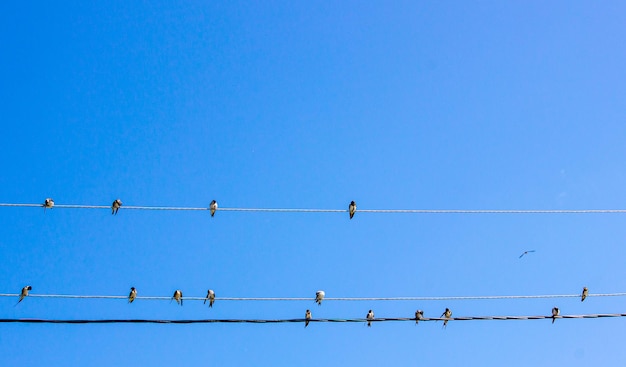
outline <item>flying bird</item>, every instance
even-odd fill
[[[122,201],[119,199],[115,199],[117,200],[114,200],[111,207],[112,209],[112,215],[116,215],[119,209],[122,205]]]
[[[311,311],[308,309],[307,308],[305,315],[305,328],[307,327],[312,317]]]
[[[423,315],[424,311],[422,310],[417,310],[415,313],[416,326],[418,323],[418,321],[423,319]]]
[[[32,290],[32,287],[29,285],[26,286],[22,288],[20,296],[18,301],[16,305],[20,303],[24,298],[28,296],[30,290]]]
[[[130,290],[131,288],[128,298],[128,303],[132,303],[135,299],[137,295],[137,291],[136,291],[135,287],[131,287]]]
[[[581,302],[585,300],[587,298],[588,294],[588,288],[586,287],[584,287],[582,291],[581,300]]]
[[[183,301],[182,296],[183,298],[182,291],[180,290],[176,290],[173,295],[172,299],[176,300],[177,303],[182,306],[183,305]]]
[[[216,211],[218,208],[218,204],[216,200],[212,200],[209,207],[210,209],[210,213],[212,218],[214,216]]]
[[[552,322],[553,324],[556,318],[560,313],[560,312],[559,308],[555,307],[552,310]]]
[[[213,307],[212,306],[215,300],[215,293],[213,290],[209,289],[207,293],[207,295],[204,301],[204,304],[206,304],[207,299],[209,302],[209,307]]]
[[[440,317],[445,317],[444,323],[443,325],[444,329],[447,325],[448,319],[451,317],[452,313],[450,309],[448,308],[447,307]]]
[[[322,301],[323,300],[325,296],[325,292],[321,290],[316,292],[316,295],[315,302],[319,305],[317,306],[321,305]]]
[[[350,219],[352,219],[356,211],[357,206],[356,205],[355,201],[351,201],[351,203],[349,205],[349,211]]]
[[[54,206],[54,200],[50,198],[46,198],[42,206],[44,207],[44,213],[46,209],[52,209]]]
[[[524,252],[518,257],[521,258],[525,255],[536,251],[534,250],[529,250]]]
[[[366,316],[367,322],[367,326],[370,327],[371,327],[371,321],[374,320],[374,312],[370,309]]]

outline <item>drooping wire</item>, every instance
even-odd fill
[[[264,323],[268,324],[283,323],[303,323],[307,320],[301,318],[295,319],[208,319],[174,320],[142,319],[46,319],[22,318],[20,319],[0,319],[0,323],[38,323],[61,324],[102,324],[125,323],[174,324],[198,324],[221,323],[249,323],[260,324]],[[586,319],[609,318],[626,317],[625,313],[614,313],[612,314],[560,315],[555,317],[546,315],[526,316],[476,316],[441,318],[422,318],[418,322],[445,321],[494,321],[517,320],[567,319]],[[309,322],[330,323],[364,323],[369,321],[364,318],[334,318],[332,319],[310,319]],[[374,318],[371,322],[415,322],[416,318]]]
[[[426,214],[605,214],[626,213],[626,209],[603,209],[541,210],[529,209],[531,210],[466,209],[358,209],[356,213],[403,213]],[[346,213],[349,209],[327,209],[285,208],[234,208],[218,208],[217,211],[256,212],[288,212],[311,213]],[[124,205],[119,210],[150,210],[173,211],[209,211],[208,207],[143,206],[134,206]],[[111,209],[111,205],[88,205],[66,204],[55,204],[53,209]],[[0,203],[0,207],[42,207],[41,204]]]
[[[580,298],[581,294],[553,294],[551,295],[506,295],[484,296],[445,296],[423,297],[328,297],[324,298],[324,302],[331,301],[435,301],[458,300],[487,300],[510,299],[537,299],[560,298]],[[228,301],[313,301],[315,297],[216,297],[215,302]],[[96,295],[86,295],[36,294],[30,293],[27,298],[52,298],[75,299],[128,299],[128,296]],[[135,300],[153,300],[170,301],[172,296],[137,296]],[[626,296],[626,293],[606,293],[588,294],[588,297],[621,297]],[[205,301],[207,297],[182,297],[186,301]],[[19,297],[21,294],[13,293],[2,293],[0,297]]]

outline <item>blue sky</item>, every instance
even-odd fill
[[[126,205],[207,207],[213,198],[223,207],[345,209],[352,199],[363,209],[620,209],[626,207],[624,162],[626,82],[625,5],[618,3],[556,2],[265,2],[106,2],[0,4],[0,104],[4,158],[0,162],[0,203],[39,203],[51,196],[57,204],[109,205],[117,197]],[[36,294],[126,295],[132,285],[144,296],[169,296],[178,288],[187,296],[204,296],[209,287],[220,297],[311,297],[320,288],[330,297],[359,297],[575,294],[587,285],[592,293],[623,292],[624,227],[622,214],[463,215],[357,213],[352,221],[346,213],[292,213],[194,212],[121,210],[115,217],[108,210],[0,208],[0,293],[16,293],[28,283]],[[120,325],[63,325],[3,324],[0,328],[0,360],[3,364],[107,366],[132,362],[148,365],[209,363],[223,365],[387,365],[391,364],[549,366],[615,365],[625,361],[623,319],[592,320],[451,322],[444,331],[439,323],[314,324],[305,329],[302,324]],[[218,302],[210,309],[196,301],[181,306],[159,301],[85,300],[29,298],[15,307],[16,298],[0,297],[0,318],[150,318],[173,319],[230,318],[300,318],[309,307],[317,318],[364,317],[370,308],[380,317],[410,317],[419,308],[432,318],[451,307],[454,316],[503,315],[546,315],[556,305],[565,314],[625,312],[623,297],[514,300],[401,302],[285,302]],[[519,260],[520,253],[531,248],[537,251]]]

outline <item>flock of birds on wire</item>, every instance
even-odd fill
[[[216,297],[214,290],[209,289],[203,303],[209,302],[209,307],[212,308]],[[22,288],[17,305],[27,297],[32,289],[32,286],[28,285]],[[183,306],[183,294],[181,290],[177,289],[174,293],[171,299],[176,301],[178,305]],[[452,316],[452,311],[446,307],[440,318],[444,318],[443,328],[447,327],[447,323]],[[325,297],[325,293],[322,289],[316,292],[314,301],[320,306]],[[137,291],[135,287],[131,287],[128,297],[128,303],[133,303],[137,296]],[[365,317],[367,321],[367,326],[371,328],[371,322],[375,320],[375,316],[373,310],[370,309]],[[424,319],[424,310],[415,310],[415,321],[417,325],[420,320]],[[552,307],[552,323],[555,322],[556,317],[560,315],[560,311],[558,307]],[[305,327],[308,326],[312,316],[310,309],[307,309],[305,313]],[[587,298],[588,294],[588,288],[584,287],[581,294],[581,302]]]
[[[116,215],[122,206],[122,202],[119,198],[113,201],[111,207],[112,211],[112,215]],[[352,219],[357,210],[357,206],[355,201],[351,201],[348,210],[350,219]],[[54,200],[51,198],[46,198],[42,206],[45,212],[46,209],[52,209],[54,206]],[[218,204],[216,200],[212,200],[210,203],[209,208],[211,216],[213,217],[218,209]]]
[[[111,205],[112,215],[116,215],[122,206],[122,201],[116,198]],[[209,307],[212,307],[215,301],[215,292],[209,289],[204,303],[209,302]],[[179,305],[183,306],[183,295],[181,290],[176,290],[172,297]],[[452,311],[447,307],[440,317],[445,319],[443,325],[444,329],[448,321],[452,315]],[[349,216],[352,220],[357,209],[356,201],[351,201],[348,208]],[[54,208],[54,200],[50,198],[46,198],[42,206],[45,210]],[[211,200],[209,207],[212,218],[218,209],[218,204],[216,200]],[[27,296],[32,287],[29,285],[23,288],[21,292],[18,304]],[[131,287],[130,293],[128,297],[128,302],[131,303],[137,298],[137,291],[135,287]],[[325,291],[316,291],[315,302],[320,305],[325,296]],[[370,309],[366,315],[367,325],[369,328],[372,322],[375,318],[373,310]],[[415,314],[416,325],[424,317],[424,310],[417,310]],[[308,308],[305,313],[305,327],[309,326],[309,322],[312,318],[312,313]],[[558,307],[552,308],[552,323],[554,323],[556,317],[560,315],[560,311]],[[588,288],[584,286],[581,296],[581,302],[585,300],[588,295]],[[535,250],[527,250],[518,257],[521,258],[528,253],[535,252]]]

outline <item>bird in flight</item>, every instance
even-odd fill
[[[531,253],[535,252],[535,250],[529,250],[524,252],[518,257],[520,258],[524,257],[523,256],[528,254]]]

